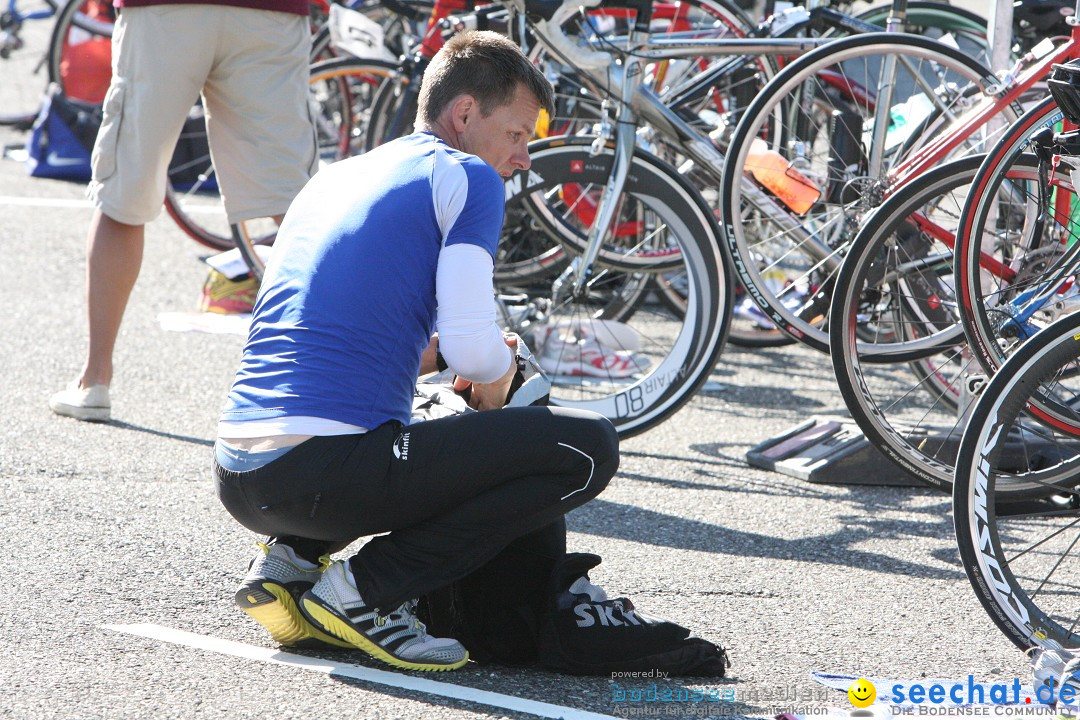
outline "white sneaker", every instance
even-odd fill
[[[313,588],[303,595],[301,602],[302,611],[315,626],[380,660],[398,668],[413,670],[440,671],[457,669],[465,665],[469,657],[467,651],[458,641],[447,638],[433,638],[426,634],[426,626],[415,617],[416,600],[407,602],[391,612],[383,614],[379,608],[370,608],[365,604],[351,578],[351,574],[343,561],[334,561]]]
[[[111,415],[111,407],[108,386],[103,384],[94,385],[87,388],[79,388],[79,381],[75,380],[68,387],[52,396],[49,403],[50,409],[56,414],[84,421],[99,422],[109,422]]]

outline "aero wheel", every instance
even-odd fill
[[[519,279],[502,277],[497,286],[506,327],[523,335],[552,379],[551,403],[595,411],[610,418],[624,437],[654,426],[682,406],[707,378],[720,353],[730,322],[732,291],[727,266],[709,210],[700,197],[669,165],[643,152],[635,152],[628,182],[610,231],[624,246],[654,251],[658,262],[628,270],[598,263],[583,276],[577,250],[595,216],[579,202],[585,197],[594,197],[608,180],[613,159],[612,151],[590,154],[591,139],[557,138],[532,145],[532,168],[506,181],[507,219],[502,242],[552,243],[561,246],[566,257],[542,281],[532,274]],[[675,278],[686,294],[683,312],[675,312],[653,293],[649,275]]]
[[[1080,415],[1076,398],[1080,397],[1080,315],[1071,315],[1042,330],[1016,351],[997,373],[976,404],[960,446],[953,499],[955,528],[960,556],[977,596],[996,625],[1022,650],[1035,646],[1047,648],[1076,647],[1080,642],[1080,495]],[[1047,422],[1027,412],[1033,401],[1055,398],[1062,407],[1070,407],[1072,412]],[[1025,499],[1014,503],[1004,489],[1026,488]]]

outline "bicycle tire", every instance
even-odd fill
[[[24,130],[30,127],[41,106],[48,81],[47,73],[48,51],[51,32],[48,17],[55,17],[57,9],[55,0],[20,0],[18,12],[23,16],[35,16],[9,26],[5,24],[14,22],[14,16],[6,15],[4,32],[10,33],[4,45],[0,45],[0,67],[5,79],[5,105],[0,111],[0,125],[12,125]]]
[[[965,365],[975,365],[964,353],[964,335],[956,307],[951,275],[952,254],[946,240],[955,231],[966,191],[973,181],[982,158],[976,156],[947,163],[906,184],[882,204],[854,240],[838,274],[830,312],[830,355],[837,383],[850,414],[867,439],[886,458],[928,486],[943,491],[951,490],[956,450],[963,428],[963,416],[971,397],[967,392]]]
[[[966,99],[952,89],[972,83],[984,91],[993,80],[988,70],[959,51],[927,39],[902,34],[872,33],[839,39],[800,58],[778,74],[750,106],[736,130],[725,163],[720,192],[722,231],[740,278],[766,317],[794,338],[819,351],[828,352],[827,318],[830,292],[839,264],[864,217],[895,189],[888,178],[871,178],[866,175],[864,131],[874,120],[864,117],[870,95],[859,96],[857,90],[873,85],[886,57],[898,58],[898,73],[893,108],[903,109],[906,123],[921,102],[952,104]],[[746,176],[749,151],[779,107],[789,120],[765,151],[787,163],[786,176],[794,169],[805,181],[796,181],[818,195],[808,209],[797,212],[788,208],[762,185]],[[886,139],[886,150],[896,151],[906,138],[900,125]],[[770,285],[764,273],[782,270],[785,280],[778,289]],[[970,150],[986,140],[976,130]],[[882,153],[887,167],[900,159]]]
[[[953,497],[954,525],[960,557],[977,598],[998,628],[1020,649],[1076,647],[1079,640],[1075,600],[1080,591],[1074,581],[1077,567],[1064,561],[1079,540],[1076,477],[1080,464],[1080,418],[1073,418],[1065,432],[1047,423],[1033,423],[1024,413],[1034,393],[1051,393],[1055,383],[1069,382],[1064,391],[1075,398],[1080,350],[1080,315],[1072,314],[1045,328],[1024,344],[1002,365],[975,405],[959,448]],[[1000,489],[1025,483],[1032,489],[1024,503],[1009,503]],[[1041,466],[1031,461],[1041,457]]]
[[[967,54],[986,66],[990,65],[987,19],[973,12],[958,6],[930,0],[915,0],[907,4],[903,32],[945,42]],[[883,30],[892,11],[891,3],[867,9],[854,15],[857,19],[877,25]]]
[[[678,317],[646,293],[631,315],[620,315],[641,347],[609,346],[639,368],[630,376],[618,378],[572,364],[581,359],[557,355],[580,334],[600,336],[593,323],[612,319],[617,290],[629,279],[642,276],[598,265],[579,296],[565,294],[559,277],[551,277],[541,289],[531,277],[522,287],[505,281],[498,285],[500,293],[518,298],[517,305],[504,311],[508,329],[522,334],[552,375],[551,404],[595,411],[610,418],[622,437],[632,436],[654,427],[685,404],[709,376],[723,348],[731,319],[732,289],[726,255],[718,240],[711,212],[696,190],[665,162],[637,149],[616,223],[638,223],[641,232],[678,248],[688,280],[688,301],[685,313]],[[506,180],[507,217],[528,217],[532,212],[567,213],[566,226],[551,239],[556,242],[577,216],[553,200],[563,185],[586,186],[586,192],[607,182],[614,155],[608,147],[592,155],[590,138],[554,138],[532,144],[532,168]],[[504,226],[504,239],[516,232],[513,224]],[[538,226],[549,229],[555,225],[550,218]]]
[[[1031,136],[1043,128],[1058,124],[1064,116],[1051,98],[1045,98],[1011,126],[988,154],[977,176],[962,215],[955,260],[961,315],[966,335],[976,357],[987,373],[994,373],[1023,338],[1015,325],[1008,322],[1009,300],[1026,287],[1039,281],[1042,267],[1054,256],[1056,244],[1077,234],[1067,219],[1045,225],[1046,232],[1035,238],[1031,235],[1038,219],[1032,202],[1034,181],[1010,183],[1015,202],[1002,206],[1000,188],[1008,171],[1020,162],[1032,163],[1029,144]],[[1055,320],[1062,310],[1052,306],[1030,318],[1029,324],[1044,326]],[[1070,189],[1069,179],[1060,174],[1049,178],[1056,189]],[[985,267],[990,262],[1003,262],[1000,270]]]

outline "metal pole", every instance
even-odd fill
[[[991,5],[988,30],[988,37],[990,48],[990,68],[994,74],[1008,70],[1010,66],[1010,53],[1012,42],[1013,0],[995,0]]]

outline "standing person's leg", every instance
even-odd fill
[[[139,273],[143,256],[144,226],[124,224],[111,218],[100,210],[96,210],[90,226],[87,244],[87,294],[89,337],[88,355],[80,379],[80,387],[86,388],[95,385],[110,385],[112,377],[112,362],[113,352],[126,305]]]
[[[203,92],[211,154],[218,175],[229,223],[236,223],[259,218],[272,218],[279,223],[294,198],[318,168],[318,145],[308,105],[310,34],[307,18],[287,13],[222,6],[214,8],[220,35],[214,65]]]
[[[88,232],[87,294],[89,341],[86,358],[78,380],[49,400],[53,412],[83,420],[108,421],[111,413],[109,391],[113,373],[113,353],[126,306],[141,267],[145,224],[159,215],[165,192],[166,170],[185,118],[197,99],[211,65],[194,40],[203,30],[198,25],[189,32],[177,21],[191,10],[175,7],[125,8],[118,19],[113,34],[113,77],[104,102],[104,116],[92,156],[92,179],[87,192],[97,207]]]
[[[143,253],[144,226],[120,223],[96,209],[91,221],[87,241],[86,295],[89,338],[87,354],[79,376],[68,388],[55,394],[50,400],[50,407],[55,413],[87,421],[104,422],[110,419],[111,411],[108,387],[112,381],[114,348],[127,302],[140,270]]]

